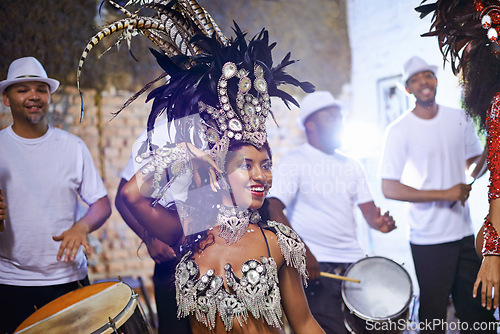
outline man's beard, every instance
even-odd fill
[[[34,115],[30,115],[26,117],[26,119],[29,123],[33,124],[37,124],[44,119],[44,115],[42,114],[36,114]]]

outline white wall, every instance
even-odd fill
[[[363,117],[377,122],[380,116],[377,109],[377,79],[399,74],[402,72],[404,62],[412,56],[417,55],[425,59],[432,64],[438,65],[440,70],[438,74],[439,84],[437,99],[438,103],[459,107],[460,92],[456,79],[451,72],[449,62],[443,71],[443,58],[438,48],[437,38],[433,37],[421,37],[420,35],[428,31],[430,26],[430,15],[424,19],[420,19],[414,8],[420,4],[421,0],[348,0],[348,13],[349,35],[352,53],[352,75],[350,104],[353,117]]]

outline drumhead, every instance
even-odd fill
[[[345,305],[354,313],[359,317],[365,320],[383,320],[396,317],[400,314],[405,311],[411,301],[413,293],[413,288],[411,279],[407,271],[401,266],[392,260],[382,257],[367,257],[351,265],[346,271],[345,276],[352,278],[359,279],[361,283],[343,281],[341,292]]]
[[[120,282],[103,282],[78,289],[60,297],[41,308],[24,321],[17,329],[15,333],[51,333],[92,333],[94,332],[103,333],[107,330],[109,326],[103,326],[108,323],[109,318],[114,319],[117,328],[129,318],[137,304],[137,300],[132,297],[132,290],[127,284]]]

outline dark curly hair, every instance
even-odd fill
[[[490,103],[494,95],[500,91],[500,56],[491,46],[482,45],[471,49],[467,54],[467,66],[464,66],[462,73],[462,80],[464,104],[466,110],[473,118],[477,120],[481,127],[484,128]]]

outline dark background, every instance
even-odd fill
[[[232,36],[233,19],[252,37],[265,27],[269,30],[271,41],[279,42],[274,52],[274,60],[277,64],[288,51],[292,51],[292,58],[301,60],[297,65],[290,67],[290,72],[302,80],[312,81],[319,89],[331,90],[336,96],[340,94],[342,86],[350,80],[350,51],[347,30],[345,0],[229,0],[200,0],[200,4],[206,8],[227,36]],[[0,0],[0,79],[6,79],[9,64],[15,59],[24,56],[33,56],[39,59],[46,69],[49,76],[60,80],[63,85],[75,85],[78,62],[88,40],[104,25],[126,16],[106,2],[101,8],[101,1],[89,0]],[[120,34],[116,33],[98,44],[90,53],[83,69],[81,84],[83,88],[92,88],[102,91],[112,87],[125,90],[137,90],[158,75],[160,71],[148,49],[152,45],[145,37],[133,37],[130,52],[124,42],[118,50],[116,46],[99,59],[100,54],[115,43]],[[127,1],[117,1],[123,5]],[[138,62],[129,53],[134,55]]]

